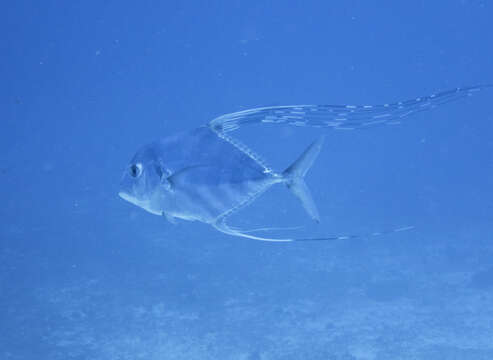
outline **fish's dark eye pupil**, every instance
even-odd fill
[[[133,164],[130,168],[130,174],[134,177],[136,177],[138,174],[138,169],[137,165]]]

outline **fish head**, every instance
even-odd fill
[[[168,191],[167,187],[165,170],[163,170],[162,162],[152,144],[139,150],[128,164],[123,174],[120,185],[119,196],[125,200],[151,213],[158,215],[163,215],[163,197],[165,197]]]

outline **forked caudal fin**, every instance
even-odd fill
[[[282,175],[287,186],[295,196],[299,198],[304,208],[311,218],[317,222],[319,222],[319,215],[318,210],[309,190],[304,180],[306,174],[313,164],[321,150],[324,141],[324,137],[321,137],[315,141],[301,154],[297,160],[282,173]]]

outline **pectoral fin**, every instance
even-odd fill
[[[166,178],[165,180],[169,185],[171,189],[177,185],[186,182],[187,178],[194,175],[193,174],[197,169],[210,168],[211,168],[211,166],[205,165],[193,165],[191,166],[185,167],[175,172]]]

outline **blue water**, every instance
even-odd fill
[[[491,45],[492,3],[476,0],[394,2],[338,1],[209,2],[9,1],[1,4],[0,161],[0,360],[56,359],[242,359],[246,360],[301,359],[369,360],[376,359],[493,359],[493,210],[493,135],[492,90],[409,118],[402,125],[349,132],[327,130],[324,150],[306,178],[321,213],[321,224],[312,225],[295,198],[279,185],[231,220],[245,228],[299,225],[314,235],[366,233],[408,225],[416,226],[413,231],[351,241],[272,244],[227,236],[202,223],[181,222],[175,226],[120,199],[117,194],[122,171],[137,148],[157,137],[195,128],[221,114],[264,105],[299,104],[376,104],[412,98],[455,87],[493,82],[493,51]],[[253,126],[236,134],[278,169],[287,167],[322,130],[291,127]]]

